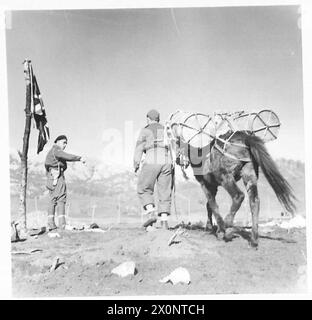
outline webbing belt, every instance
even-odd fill
[[[213,146],[213,148],[216,148],[219,152],[228,157],[232,159],[240,161],[249,162],[251,161],[250,157],[240,158],[237,157],[225,151],[225,148],[222,149],[220,146],[215,143]],[[207,155],[207,157],[209,156],[211,152]]]
[[[61,166],[60,168],[56,167],[49,167],[48,172],[50,172],[52,170],[60,170],[60,173],[63,173],[64,171],[64,170]]]
[[[145,148],[145,151],[147,151],[151,149],[162,148],[168,150],[169,150],[168,146],[155,145],[155,144],[147,148]]]

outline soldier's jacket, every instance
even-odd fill
[[[53,145],[53,146],[46,156],[45,165],[46,171],[50,171],[50,169],[60,169],[63,173],[67,168],[67,161],[79,161],[82,157],[78,156],[64,152],[58,145]]]
[[[148,125],[144,128],[141,131],[136,144],[134,156],[134,167],[135,169],[139,166],[143,153],[145,153],[145,158],[144,162],[147,163],[164,164],[170,161],[168,153],[168,149],[164,142],[164,126],[159,123],[153,123]]]

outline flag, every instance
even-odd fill
[[[37,155],[42,151],[50,136],[48,124],[45,110],[43,102],[35,75],[34,76],[32,68],[30,65],[31,85],[31,110],[36,124],[36,128],[39,130],[37,150]]]

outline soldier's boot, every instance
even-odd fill
[[[48,215],[48,226],[47,224],[48,231],[51,231],[57,229],[57,227],[55,223],[55,219],[54,221],[55,216],[53,215]]]
[[[153,204],[149,204],[145,206],[144,210],[143,215],[148,215],[149,217],[149,218],[143,225],[144,228],[148,228],[146,227],[151,226],[158,220],[154,217],[155,212],[155,208]]]
[[[154,213],[155,212],[155,208],[154,204],[148,204],[145,206],[144,207],[143,215],[150,215]]]
[[[158,221],[157,220],[156,218],[151,218],[147,220],[143,225],[144,228],[148,228],[146,227],[151,226]]]
[[[166,213],[162,213],[160,217],[161,221],[161,228],[164,229],[168,230],[169,229],[168,222],[168,214]]]

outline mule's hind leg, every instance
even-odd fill
[[[209,201],[208,203],[207,201],[206,206],[208,217],[205,229],[206,229],[206,231],[212,232],[213,230],[212,212],[212,210],[209,204]]]
[[[260,202],[258,194],[257,182],[258,178],[253,165],[250,161],[243,167],[241,175],[248,193],[251,213],[252,215],[252,223],[251,246],[253,247],[257,247],[258,245],[258,224],[259,216]]]
[[[239,188],[233,176],[229,175],[227,175],[223,178],[222,185],[225,189],[230,195],[232,199],[232,203],[229,214],[225,217],[224,221],[225,223],[225,227],[228,228],[233,227],[234,219],[236,213],[239,209],[240,208],[245,196],[244,194]]]

